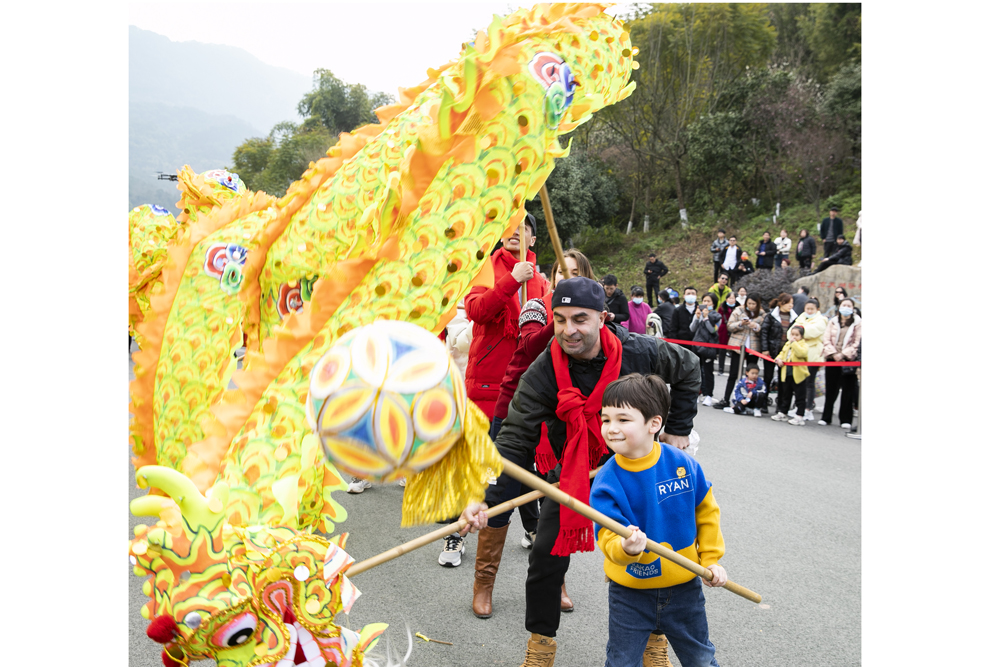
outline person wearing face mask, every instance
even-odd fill
[[[670,339],[687,340],[689,341],[693,339],[693,334],[690,328],[690,324],[694,317],[698,298],[696,288],[689,286],[684,289],[684,300],[683,304],[675,308],[671,324],[667,333],[666,338]]]
[[[736,291],[736,301],[738,305],[745,305],[746,300],[748,293],[746,287],[740,286]]]
[[[775,360],[787,341],[787,331],[797,317],[797,313],[793,310],[793,298],[786,293],[782,293],[769,303],[770,313],[762,319],[761,340],[762,351]],[[770,391],[772,380],[774,376],[775,366],[774,362],[763,360],[764,368],[764,379],[765,387]],[[767,412],[766,405],[763,411]]]
[[[652,311],[660,318],[661,326],[661,337],[665,337],[671,323],[675,306],[672,300],[669,288],[659,292],[660,305]]]
[[[808,350],[808,362],[820,362],[824,360],[822,352],[823,346],[822,338],[827,326],[827,320],[819,311],[819,303],[817,299],[811,298],[805,303],[804,312],[795,320],[794,325],[802,327],[804,331],[803,338]],[[807,402],[804,417],[807,422],[814,419],[812,411],[815,404],[815,379],[820,367],[810,366],[809,371],[809,376],[807,380],[806,397]]]
[[[628,324],[627,327],[630,332],[637,334],[646,334],[646,317],[652,312],[652,308],[644,300],[644,292],[642,288],[638,286],[634,286],[631,291],[631,300],[628,306],[629,312]]]
[[[741,278],[753,273],[755,269],[749,255],[746,251],[742,251],[740,260],[737,264],[734,272],[736,277],[733,281],[734,284]]]
[[[719,343],[718,331],[721,321],[721,316],[715,309],[718,302],[715,294],[709,292],[702,297],[702,303],[698,306],[690,325],[693,342]],[[701,361],[701,396],[700,400],[704,405],[709,407],[713,404],[714,382],[714,364],[717,348],[703,347],[692,348]]]
[[[740,347],[745,343],[747,348],[757,351],[761,351],[759,334],[764,314],[761,307],[761,298],[756,295],[747,295],[745,305],[737,306],[733,311],[727,323],[729,334],[728,345]],[[723,401],[714,404],[715,409],[723,409],[730,405],[730,399],[741,372],[740,365],[740,355],[738,351],[730,351],[731,366]]]
[[[739,305],[736,299],[736,294],[730,290],[727,295],[726,300],[719,305],[718,310],[721,317],[721,321],[718,334],[719,336],[719,343],[723,345],[728,345],[729,338],[728,321],[734,309]],[[718,369],[717,374],[721,377],[725,372],[725,362],[728,355],[728,351],[723,349],[718,349],[717,353]]]
[[[823,313],[828,320],[838,315],[839,308],[841,301],[847,297],[845,288],[839,286],[834,289],[833,303],[829,309]]]
[[[830,318],[823,336],[823,354],[827,361],[852,361],[856,358],[861,339],[862,329],[860,316],[855,313],[853,300],[845,297],[840,303],[837,317]],[[857,393],[857,376],[855,367],[847,367],[828,366],[825,371],[826,379],[826,397],[820,425],[828,425],[832,420],[834,403],[842,389],[840,399],[839,420],[842,428],[850,430],[853,419],[853,407]]]

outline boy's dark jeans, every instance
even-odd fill
[[[736,414],[746,414],[748,411],[756,408],[763,412],[767,412],[767,395],[763,392],[758,392],[754,398],[753,398],[745,405],[733,398],[733,409]]]
[[[609,639],[607,645],[605,667],[642,667],[644,650],[651,633],[665,634],[683,667],[720,667],[715,658],[715,647],[709,639],[704,597],[700,576],[675,586],[656,589],[631,589],[612,581],[609,585]]]

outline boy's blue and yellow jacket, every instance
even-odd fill
[[[648,455],[639,459],[630,459],[617,455],[607,461],[595,479],[591,490],[590,506],[626,526],[635,525],[651,539],[705,567],[715,564],[724,554],[725,547],[719,525],[720,511],[713,494],[710,482],[706,479],[700,466],[692,457],[673,447],[654,442],[654,448]],[[625,587],[645,589],[672,586],[690,581],[696,574],[646,551],[636,556],[625,553],[619,535],[597,525],[595,529],[599,547],[605,556],[604,571],[610,579]]]

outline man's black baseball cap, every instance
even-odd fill
[[[560,280],[554,291],[552,299],[552,309],[563,306],[571,306],[595,310],[601,312],[605,310],[605,292],[599,283],[589,278],[580,276],[572,278]]]

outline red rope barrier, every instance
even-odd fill
[[[843,367],[847,366],[860,367],[861,363],[856,361],[826,361],[822,362],[784,362],[783,365],[788,366],[800,366],[813,367],[834,366]],[[740,351],[741,347],[711,343],[662,338],[662,340],[673,343],[692,346],[716,348],[736,351]],[[773,363],[776,361],[768,355],[746,348],[746,352],[765,360]]]

